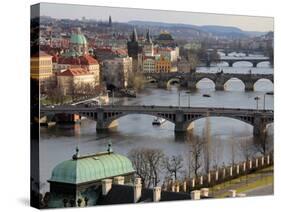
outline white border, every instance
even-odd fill
[[[1,66],[0,89],[1,97],[0,106],[1,110],[0,131],[0,146],[1,168],[0,176],[1,180],[0,199],[1,202],[0,207],[0,211],[28,211],[35,210],[28,207],[29,195],[29,92],[29,20],[30,4],[38,3],[38,1],[9,0],[1,2],[1,51]],[[199,0],[193,1],[189,0],[143,0],[139,1],[121,0],[112,1],[108,0],[50,0],[47,2],[110,6],[171,10],[233,14],[250,15],[275,16],[275,22],[275,117],[275,129],[279,129],[280,122],[277,119],[280,113],[280,82],[280,63],[278,59],[280,56],[280,38],[281,20],[280,7],[277,0],[258,1],[234,0],[230,1],[224,0]],[[211,211],[215,210],[222,211],[236,211],[240,210],[247,211],[264,211],[278,206],[278,199],[280,199],[280,165],[280,130],[275,130],[275,169],[275,196],[238,199],[230,199],[203,201],[190,201],[153,204],[131,205],[98,207],[83,209],[85,211],[95,210],[96,211],[108,211],[112,210],[135,211],[151,210],[172,211],[186,210],[193,211]],[[70,208],[68,211],[78,211]]]

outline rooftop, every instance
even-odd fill
[[[135,171],[131,162],[128,158],[122,155],[115,153],[109,149],[109,150],[105,152],[101,152],[96,154],[83,156],[79,156],[79,152],[78,148],[76,153],[72,159],[64,161],[59,164],[53,169],[51,178],[48,182],[55,182],[71,184],[78,184],[97,181],[108,178],[111,178],[115,176],[125,175],[136,172]]]

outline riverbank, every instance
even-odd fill
[[[225,197],[229,195],[229,190],[236,190],[236,194],[243,193],[247,194],[247,196],[254,196],[259,195],[259,191],[264,193],[264,189],[269,190],[268,194],[273,194],[273,192],[271,193],[269,192],[274,190],[269,188],[272,186],[273,188],[274,180],[274,168],[275,167],[271,166],[266,168],[252,173],[232,180],[222,183],[210,188],[210,195],[211,195],[216,198],[221,198]]]

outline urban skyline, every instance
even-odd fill
[[[199,26],[210,25],[214,25],[239,28],[245,31],[256,31],[265,32],[274,30],[274,22],[272,17],[252,16],[241,15],[219,14],[207,13],[178,11],[158,10],[147,9],[125,8],[83,5],[65,4],[43,3],[44,7],[41,7],[41,15],[56,18],[80,19],[84,17],[88,19],[102,20],[107,21],[110,14],[115,22],[126,22],[138,20],[139,21],[147,21],[177,24],[190,24]],[[167,15],[168,12],[171,15]]]

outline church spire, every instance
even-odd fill
[[[133,42],[137,42],[138,40],[136,28],[134,28],[132,35],[131,41],[132,40]]]
[[[150,35],[150,31],[151,30],[147,29],[146,38],[146,42],[151,43],[152,43],[151,36]]]
[[[110,14],[109,18],[109,22],[108,24],[111,28],[112,24],[112,19]]]

